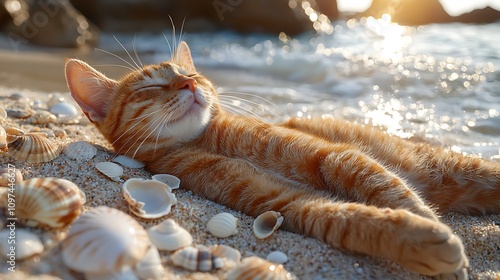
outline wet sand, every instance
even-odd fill
[[[144,220],[136,217],[131,214],[121,192],[122,182],[111,181],[95,169],[95,163],[103,161],[110,161],[114,155],[110,146],[92,125],[65,125],[56,124],[47,126],[51,129],[61,128],[69,132],[66,138],[49,138],[62,147],[76,141],[85,140],[95,145],[98,149],[97,155],[89,161],[75,161],[62,154],[56,160],[42,164],[29,164],[13,160],[4,154],[0,156],[1,167],[12,164],[21,170],[25,179],[36,177],[56,177],[68,179],[78,185],[87,197],[87,202],[84,206],[85,210],[102,205],[119,209],[133,216],[146,228],[158,223],[167,218],[172,218],[193,235],[194,243],[203,245],[224,244],[231,246],[241,251],[243,257],[254,255],[264,258],[270,251],[279,250],[288,255],[289,260],[284,267],[301,279],[427,279],[427,278],[407,271],[390,261],[351,253],[332,248],[319,241],[281,230],[265,240],[257,240],[252,233],[253,218],[207,200],[181,189],[173,191],[179,202],[166,217],[155,220]],[[47,93],[62,92],[69,99],[63,75],[64,57],[78,57],[88,61],[92,64],[103,63],[101,57],[92,54],[69,51],[54,51],[48,52],[28,51],[17,53],[7,50],[0,50],[0,106],[12,107],[15,101],[5,98],[16,92],[31,100],[47,101],[48,97]],[[494,224],[500,220],[500,215],[470,216],[454,213],[443,215],[442,220],[463,240],[470,262],[469,275],[470,279],[500,279],[500,228]],[[82,279],[82,274],[67,269],[62,262],[60,255],[60,246],[56,243],[50,245],[41,256],[24,261],[17,262],[17,273],[7,272],[7,264],[3,261],[0,266],[1,279]],[[233,236],[221,239],[213,237],[206,229],[206,223],[214,215],[221,212],[230,212],[239,219],[238,228],[239,233]],[[161,252],[164,267],[170,272],[165,279],[224,279],[230,267],[207,273],[197,272],[193,273],[173,266],[168,260],[169,252]],[[36,127],[18,119],[8,118],[0,120],[0,125],[18,127],[28,132]],[[123,180],[130,178],[150,178],[151,174],[142,169],[125,168]],[[208,68],[204,73],[212,76],[217,84],[223,85],[231,80],[228,72],[209,72]],[[31,229],[45,240],[49,240],[54,233]],[[124,73],[116,69],[106,69],[102,71],[113,78]]]

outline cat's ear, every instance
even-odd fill
[[[93,122],[101,123],[104,119],[111,102],[113,92],[118,83],[114,80],[110,79],[84,62],[76,59],[71,59],[66,61],[65,72],[67,83],[72,96],[90,120]]]
[[[178,46],[172,58],[172,61],[177,64],[184,67],[186,71],[194,72],[196,71],[191,54],[188,44],[184,41],[182,41]]]

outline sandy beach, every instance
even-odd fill
[[[143,169],[132,169],[124,167],[125,172],[121,182],[113,182],[96,170],[95,164],[104,161],[111,161],[114,155],[111,147],[95,128],[89,124],[48,124],[49,129],[64,129],[68,135],[62,138],[54,137],[49,139],[63,148],[70,143],[82,140],[88,141],[98,149],[97,155],[89,161],[75,161],[62,154],[51,162],[40,164],[30,164],[14,160],[2,152],[0,159],[1,167],[11,164],[21,171],[25,179],[37,177],[57,177],[72,181],[86,194],[87,200],[84,206],[84,210],[103,205],[121,210],[135,218],[143,226],[147,228],[169,218],[173,219],[192,234],[194,243],[203,245],[222,244],[228,245],[240,250],[243,258],[254,255],[263,258],[272,251],[278,250],[283,252],[290,258],[284,267],[300,279],[431,279],[410,272],[387,260],[369,257],[332,248],[317,240],[281,230],[276,231],[269,239],[259,240],[253,235],[252,228],[253,218],[197,196],[181,188],[174,191],[178,202],[167,216],[154,220],[146,220],[136,217],[129,211],[121,190],[124,181],[130,178],[150,178],[151,174]],[[72,51],[64,52],[15,52],[2,50],[0,54],[0,106],[7,108],[15,107],[17,103],[39,100],[48,102],[48,93],[57,92],[72,102],[66,88],[63,73],[64,57],[78,57],[92,62],[100,61],[100,57]],[[500,279],[500,227],[494,224],[500,221],[500,215],[471,216],[455,213],[442,215],[442,221],[449,226],[463,241],[470,263],[468,272],[470,279]],[[47,242],[46,250],[39,256],[17,263],[17,273],[8,272],[6,262],[2,261],[0,267],[0,279],[82,279],[83,275],[65,267],[61,260],[59,244]],[[170,252],[160,252],[163,264],[167,272],[165,279],[224,279],[231,267],[229,266],[206,273],[189,271],[173,266],[168,259]],[[220,212],[229,212],[239,219],[238,226],[238,234],[227,238],[215,238],[206,230],[206,224],[211,217]],[[43,126],[28,124],[23,119],[10,118],[0,119],[0,125],[16,127],[28,132]],[[213,79],[216,84],[223,85],[231,81],[224,81],[224,73],[207,69],[203,72]],[[28,228],[45,240],[52,240],[54,236],[63,236],[65,232],[51,232]],[[105,73],[113,77],[118,77],[122,72],[111,69]],[[8,98],[13,94],[19,94],[23,97],[18,101]]]

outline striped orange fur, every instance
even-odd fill
[[[392,137],[376,129],[339,120],[321,119],[291,119],[281,124],[270,124],[248,117],[238,116],[225,111],[220,106],[218,96],[211,82],[195,70],[187,43],[182,42],[171,61],[145,67],[131,73],[119,81],[111,80],[82,61],[71,59],[66,63],[66,77],[72,95],[89,118],[112,144],[117,153],[126,154],[145,163],[152,173],[171,173],[181,178],[183,187],[199,195],[254,216],[269,210],[280,211],[284,217],[284,227],[288,230],[317,238],[335,247],[390,259],[411,270],[426,275],[452,274],[460,279],[466,278],[468,263],[461,240],[445,225],[439,221],[435,209],[440,212],[459,211],[473,213],[500,213],[500,164],[457,154],[442,148]]]

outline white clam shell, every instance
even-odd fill
[[[87,273],[121,272],[125,266],[132,267],[142,260],[146,254],[150,246],[148,235],[142,226],[134,219],[128,215],[116,209],[103,206],[99,206],[81,215],[72,225],[68,233],[67,238],[62,241],[62,257],[65,264],[70,268],[77,271]]]
[[[223,238],[228,237],[234,235],[238,233],[237,226],[238,219],[231,214],[223,212],[225,213],[220,213],[214,216],[209,220],[207,224],[207,228],[212,235],[216,237]]]
[[[21,136],[16,136],[12,135],[10,140],[8,146],[8,154],[14,158],[19,161],[23,161],[31,163],[37,163],[48,162],[58,157],[60,153],[59,147],[41,134],[39,133],[28,133]]]
[[[34,178],[23,181],[16,186],[14,191],[16,207],[15,210],[15,215],[18,220],[23,221],[29,226],[36,226],[54,228],[60,228],[69,225],[82,211],[82,206],[85,202],[85,197],[82,191],[72,182],[64,179],[47,177],[49,178]]]
[[[79,115],[77,108],[73,105],[69,103],[63,102],[59,102],[51,106],[49,111],[53,114],[56,115],[61,115],[74,116],[72,117]]]
[[[63,152],[66,156],[72,159],[79,160],[85,160],[83,161],[89,160],[95,156],[97,152],[97,150],[93,145],[86,141],[79,141],[75,142],[68,144],[63,151]]]
[[[206,248],[185,247],[185,248],[178,250],[172,254],[170,258],[174,265],[179,266],[192,271],[201,271],[206,272],[215,269],[220,268],[224,266],[223,260],[220,258],[214,255]]]
[[[150,246],[150,247],[143,259],[135,265],[134,270],[136,275],[141,279],[165,279],[166,273],[165,269],[163,268],[158,250],[155,246]],[[170,277],[166,279],[171,279]]]
[[[5,130],[1,125],[0,128],[0,149],[5,148],[7,145],[7,134]]]
[[[275,264],[254,256],[250,257],[244,258],[240,264],[232,269],[227,276],[226,280],[289,280],[294,279],[293,275],[284,269],[282,265]]]
[[[177,203],[175,196],[168,185],[154,180],[146,180],[135,178],[127,180],[123,185],[123,192],[125,200],[128,202],[130,211],[140,217],[147,219],[154,219],[162,217],[170,213],[171,207]]]
[[[12,236],[11,229],[5,229],[0,231],[0,251],[3,258],[9,259],[10,256],[14,256],[16,260],[23,260],[42,253],[44,249],[42,242],[39,237],[35,234],[28,231],[28,230],[16,228]],[[10,250],[12,246],[16,249],[14,252]],[[8,243],[13,240],[15,240],[15,243]]]
[[[241,261],[241,255],[240,251],[227,245],[219,244],[217,245],[213,245],[209,247],[210,251],[215,255],[222,258],[233,262],[238,263]]]
[[[100,162],[95,165],[95,166],[99,171],[114,181],[120,181],[120,179],[123,174],[123,168],[120,166],[114,163],[110,162]]]
[[[57,117],[53,114],[47,111],[37,111],[28,118],[25,120],[29,123],[34,124],[42,124],[57,123]]]
[[[179,225],[172,219],[167,219],[159,224],[152,227],[147,230],[150,240],[159,250],[174,251],[180,248],[190,246],[193,241],[191,234],[186,230]]]
[[[23,181],[23,177],[21,171],[18,169],[14,167],[8,168],[10,167],[0,168],[0,187],[7,187],[10,185],[15,185],[20,183]]]
[[[115,162],[127,167],[132,168],[142,168],[146,165],[145,164],[139,161],[124,155],[120,155],[113,159],[113,162]]]
[[[180,185],[180,179],[177,177],[173,175],[167,174],[157,174],[152,176],[152,179],[158,181],[162,182],[168,185],[172,190],[174,189],[178,189]]]
[[[286,254],[280,251],[273,251],[266,256],[266,260],[277,264],[283,264],[287,262],[288,260],[288,258]]]
[[[283,221],[283,218],[279,212],[273,211],[267,211],[258,216],[254,221],[253,226],[254,235],[259,239],[263,239],[268,237],[274,233],[274,231],[278,229],[281,225]]]

